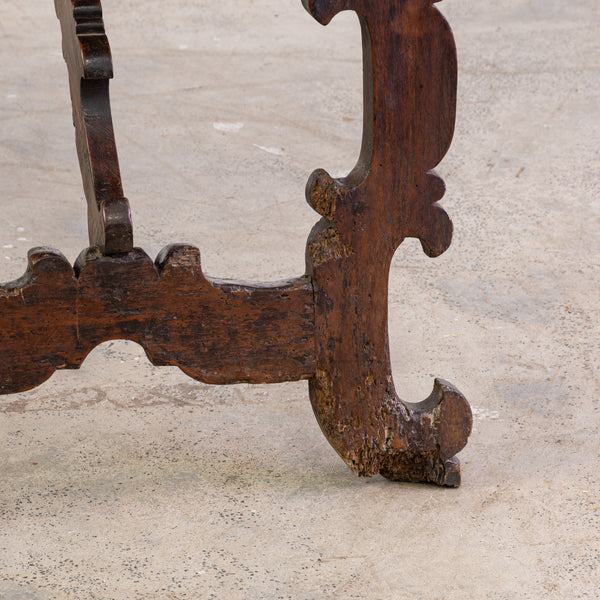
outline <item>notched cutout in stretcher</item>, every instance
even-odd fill
[[[44,248],[31,250],[28,270],[23,278],[0,288],[0,324],[2,328],[0,391],[7,393],[35,387],[60,368],[77,368],[93,347],[108,339],[125,338],[142,344],[154,365],[177,365],[191,376],[208,383],[275,382],[308,379],[311,402],[320,426],[334,448],[357,475],[370,476],[379,473],[392,479],[459,486],[461,475],[456,453],[465,446],[473,424],[468,402],[451,384],[437,379],[431,396],[416,405],[401,401],[394,388],[389,360],[387,314],[388,273],[393,254],[406,237],[417,237],[429,257],[441,254],[450,244],[453,224],[438,203],[444,193],[444,183],[432,170],[445,154],[453,134],[456,94],[456,55],[451,31],[440,13],[427,0],[304,0],[305,8],[324,25],[340,10],[356,10],[362,27],[364,66],[364,129],[360,160],[347,177],[333,180],[322,168],[314,172],[307,185],[307,201],[322,217],[308,237],[305,276],[280,283],[258,284],[210,279],[202,274],[198,249],[180,244],[166,248],[153,263],[143,250],[133,247],[128,203],[122,196],[108,100],[108,82],[112,68],[98,0],[55,0],[63,31],[64,53],[69,69],[78,151],[86,191],[92,248],[83,251],[73,269],[59,252]]]

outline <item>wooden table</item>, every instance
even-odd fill
[[[207,278],[202,272],[199,249],[188,245],[168,245],[153,262],[142,249],[134,247],[129,204],[123,193],[110,110],[109,91],[112,63],[99,0],[54,0],[63,35],[63,53],[68,67],[77,147],[87,202],[90,245],[72,266],[59,251],[49,248],[30,249],[27,273],[19,280],[0,286],[0,393],[14,393],[40,385],[58,369],[78,368],[94,346],[111,339],[130,339],[143,346],[153,365],[176,365],[196,380],[216,384],[244,382],[265,383],[308,379],[311,402],[317,419],[329,442],[357,476],[380,474],[391,479],[459,486],[462,474],[456,455],[466,444],[472,427],[471,409],[462,394],[449,383],[438,379],[429,398],[413,405],[399,399],[393,384],[388,348],[387,297],[389,266],[395,251],[406,237],[418,237],[426,254],[435,258],[451,244],[452,222],[438,203],[446,191],[443,181],[432,171],[447,151],[453,135],[456,99],[456,53],[452,33],[446,21],[429,0],[303,0],[304,8],[324,26],[339,12],[350,8],[358,14],[362,28],[364,64],[364,122],[361,158],[348,176],[336,180],[320,168],[310,176],[306,190],[307,202],[321,217],[308,236],[305,276],[276,284],[256,284]]]

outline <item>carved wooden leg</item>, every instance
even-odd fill
[[[202,274],[198,249],[178,244],[164,249],[154,263],[141,249],[133,247],[129,205],[122,192],[108,94],[112,66],[99,0],[54,0],[63,32],[63,49],[69,72],[78,154],[87,198],[91,248],[83,251],[73,268],[59,252],[45,247],[30,250],[28,270],[20,280],[0,286],[0,394],[26,390],[42,383],[57,369],[78,368],[93,347],[109,339],[130,339],[141,345],[154,365],[177,365],[190,376],[207,383],[274,382],[308,379],[312,404],[319,423],[331,444],[357,475],[369,476],[379,472],[387,478],[459,486],[461,469],[455,455],[465,446],[472,427],[471,411],[464,397],[451,384],[437,379],[431,397],[417,404],[403,403],[396,394],[390,368],[387,321],[388,270],[394,253],[405,237],[418,237],[427,255],[438,256],[449,246],[452,234],[451,220],[436,202],[444,196],[444,183],[431,170],[443,157],[451,141],[455,117],[456,61],[452,32],[428,0],[304,0],[305,8],[324,25],[340,10],[353,9],[359,14],[363,35],[365,101],[363,143],[359,163],[346,178],[334,180],[322,169],[312,174],[307,186],[307,201],[322,217],[308,237],[306,276],[281,283],[259,284],[211,279]]]
[[[339,11],[353,8],[358,13],[362,29],[364,64],[364,125],[362,149],[358,164],[346,178],[334,180],[323,170],[315,171],[307,186],[307,201],[324,219],[313,229],[308,244],[308,266],[315,290],[315,322],[317,341],[317,371],[310,383],[311,400],[319,423],[334,448],[358,475],[371,475],[379,472],[392,479],[427,481],[453,486],[460,484],[460,466],[454,455],[465,446],[472,427],[471,409],[461,393],[449,384],[438,380],[430,397],[418,405],[401,402],[394,389],[389,358],[387,320],[387,294],[389,267],[394,253],[405,237],[418,237],[427,255],[437,256],[447,249],[452,239],[452,223],[437,202],[445,192],[443,181],[431,171],[446,153],[453,135],[456,94],[456,56],[452,33],[440,13],[426,0],[304,0],[305,8],[324,25]]]
[[[105,33],[100,0],[55,0],[55,9],[61,25],[63,52],[68,71],[78,156],[88,208],[88,223],[90,244],[109,254],[132,251],[133,237],[129,204],[123,193],[110,107],[109,80],[114,76],[109,42]]]

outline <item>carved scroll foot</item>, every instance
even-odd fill
[[[393,441],[381,459],[380,473],[385,477],[392,480],[417,481],[428,482],[450,487],[458,487],[461,482],[461,473],[460,462],[455,455],[465,447],[472,429],[472,412],[466,399],[452,384],[440,379],[436,379],[433,391],[429,398],[418,404],[405,404],[411,423],[415,426],[408,429],[414,434],[407,439],[409,450],[401,452],[395,451]]]
[[[310,383],[310,397],[316,417],[329,442],[357,476],[370,477],[379,473],[390,480],[433,483],[441,486],[458,487],[461,482],[460,461],[454,456],[465,447],[472,429],[472,413],[467,400],[456,388],[446,381],[436,379],[432,393],[425,401],[415,404],[403,403],[390,388],[376,392],[367,399],[359,389],[362,400],[356,396],[352,397],[352,388],[347,386],[343,393],[340,387],[343,381],[331,379],[326,372],[318,369],[317,375]],[[377,381],[367,374],[367,384],[376,389]]]

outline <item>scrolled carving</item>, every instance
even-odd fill
[[[364,70],[364,123],[362,149],[358,164],[346,178],[332,179],[322,168],[314,172],[307,185],[307,201],[323,218],[314,228],[307,245],[307,267],[315,288],[316,374],[310,381],[310,396],[317,419],[331,444],[357,475],[380,474],[393,479],[428,481],[453,486],[460,482],[459,462],[452,457],[465,446],[473,424],[470,408],[463,396],[452,385],[437,379],[431,397],[418,404],[402,403],[393,385],[388,346],[387,301],[389,268],[394,252],[406,237],[418,237],[427,255],[436,256],[447,250],[452,238],[452,222],[438,203],[445,193],[444,183],[432,170],[448,149],[453,135],[456,92],[456,54],[450,27],[429,0],[304,0],[305,8],[324,25],[340,10],[356,10],[362,27]]]
[[[91,247],[83,251],[73,267],[59,252],[45,247],[30,250],[26,275],[0,287],[0,394],[22,391],[40,384],[59,369],[79,367],[93,347],[110,339],[129,339],[141,345],[154,365],[177,365],[190,376],[207,383],[272,382],[308,379],[310,398],[317,420],[330,443],[356,474],[456,486],[460,484],[460,465],[455,455],[465,446],[473,423],[468,402],[454,386],[437,378],[431,396],[415,405],[400,400],[393,384],[388,347],[387,302],[389,266],[395,251],[406,237],[418,237],[428,256],[438,256],[450,246],[453,224],[438,202],[444,196],[445,184],[432,170],[446,153],[453,135],[456,94],[456,55],[451,31],[431,0],[303,0],[306,9],[324,25],[340,10],[356,10],[362,27],[364,66],[364,128],[360,160],[346,178],[333,179],[324,169],[315,170],[306,186],[307,201],[321,217],[307,239],[306,276],[269,284],[211,279],[202,272],[199,249],[185,244],[166,247],[153,262],[141,249],[133,247],[129,205],[122,192],[108,93],[112,64],[99,0],[54,0],[63,32],[63,52],[68,66],[78,153],[87,197]]]

